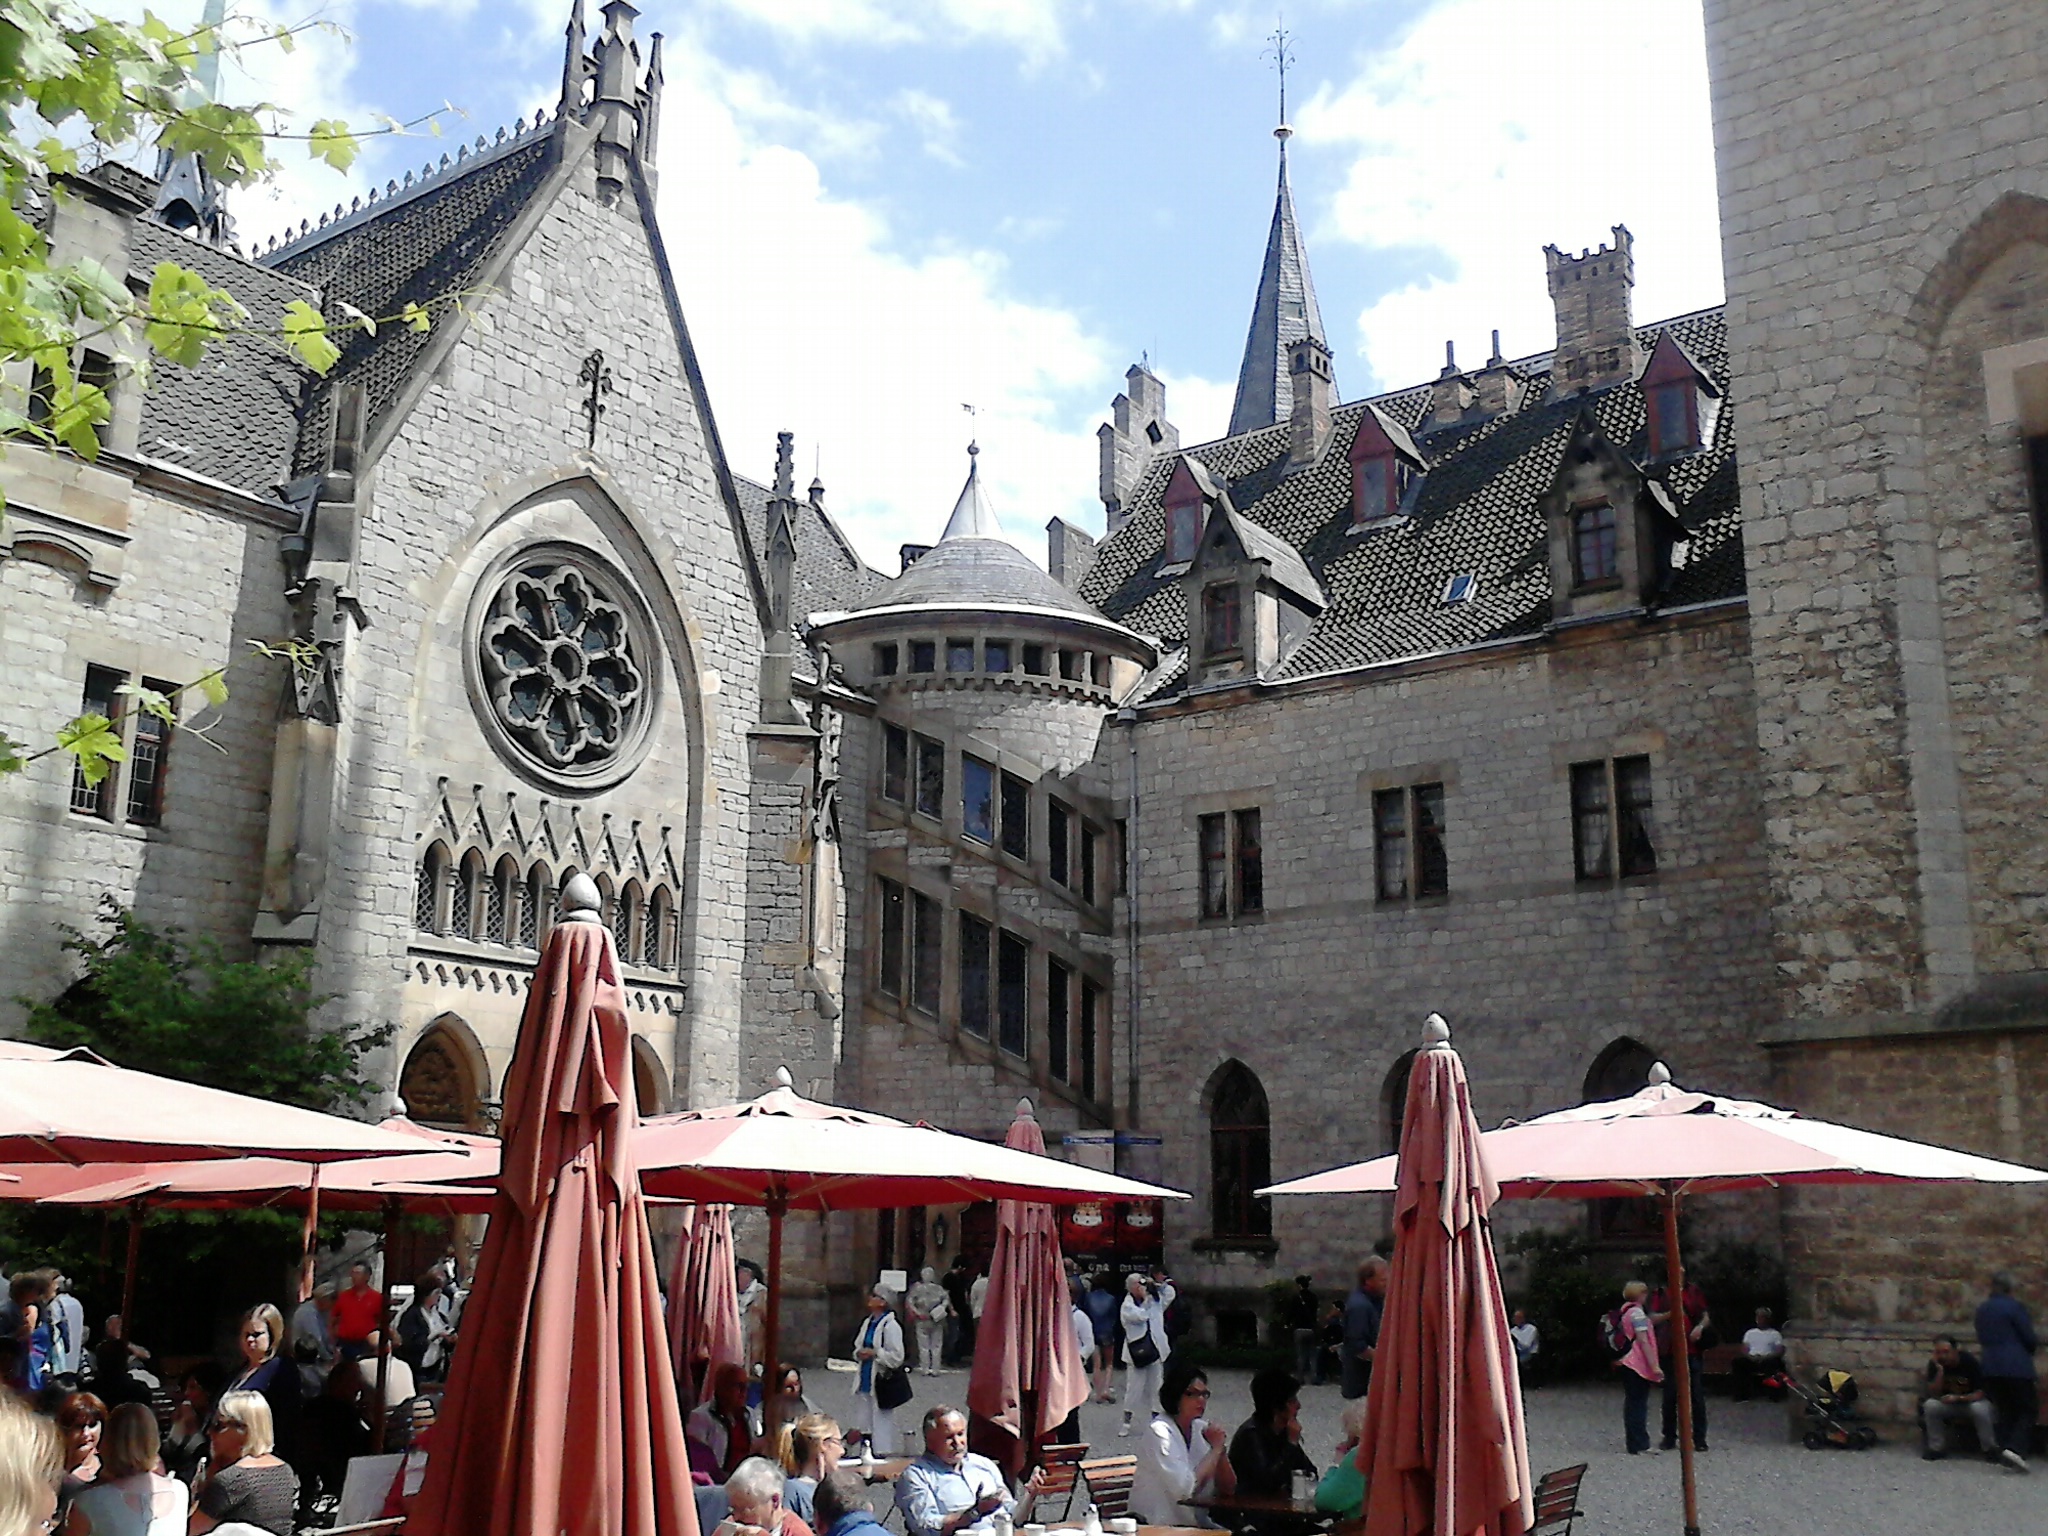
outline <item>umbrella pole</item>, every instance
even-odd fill
[[[310,1297],[313,1287],[315,1242],[320,1206],[320,1164],[312,1164],[308,1203],[302,1224],[302,1248],[295,1302],[302,1303]]]
[[[1695,1475],[1695,1457],[1690,1380],[1689,1326],[1684,1306],[1684,1279],[1679,1240],[1678,1212],[1680,1195],[1675,1185],[1665,1189],[1665,1233],[1668,1300],[1672,1322],[1674,1389],[1676,1398],[1678,1438],[1681,1457],[1685,1536],[1700,1536]]]
[[[371,1450],[373,1454],[381,1454],[385,1447],[387,1432],[386,1392],[391,1341],[391,1276],[386,1273],[378,1334],[378,1354],[374,1394]],[[384,1205],[384,1250],[388,1259],[392,1230],[399,1213],[399,1202],[396,1196],[386,1198]]]
[[[124,1340],[134,1341],[133,1312],[135,1299],[140,1246],[145,1209],[145,1202],[138,1199],[130,1203],[121,1309],[121,1314]]]
[[[769,1280],[764,1329],[762,1376],[764,1392],[778,1360],[783,1226],[787,1198],[777,1195],[770,1198],[767,1207],[769,1230],[768,1264]]]

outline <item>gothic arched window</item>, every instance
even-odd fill
[[[1210,1132],[1212,1167],[1212,1235],[1218,1238],[1268,1238],[1271,1233],[1271,1200],[1253,1193],[1270,1182],[1270,1113],[1266,1094],[1255,1074],[1241,1062],[1233,1061],[1226,1065],[1215,1082],[1210,1101]]]
[[[636,932],[643,910],[642,889],[637,881],[629,881],[618,898],[612,916],[612,928],[622,963],[632,963],[640,952],[636,940]]]
[[[650,967],[666,970],[672,968],[674,963],[672,951],[673,907],[672,898],[665,886],[657,886],[646,912],[642,950],[642,962]]]
[[[439,933],[443,931],[441,894],[450,872],[450,855],[446,847],[437,841],[428,848],[416,872],[415,901],[415,928],[421,933]]]
[[[1404,1127],[1407,1092],[1414,1062],[1419,1052],[1412,1049],[1398,1059],[1385,1078],[1382,1088],[1383,1122],[1386,1128],[1385,1152],[1398,1153]]]
[[[1649,1069],[1659,1059],[1650,1047],[1632,1038],[1620,1037],[1603,1049],[1584,1078],[1584,1102],[1608,1101],[1632,1096],[1647,1085]],[[1621,1196],[1587,1201],[1590,1236],[1595,1243],[1619,1246],[1633,1246],[1653,1242],[1662,1229],[1661,1207],[1655,1199]]]

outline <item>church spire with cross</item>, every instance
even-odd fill
[[[1308,335],[1328,346],[1290,190],[1286,149],[1293,131],[1286,118],[1286,71],[1293,58],[1284,26],[1273,33],[1271,53],[1280,74],[1280,122],[1273,132],[1280,145],[1277,193],[1271,227],[1239,375],[1229,430],[1230,436],[1288,420],[1293,406],[1288,353],[1290,344]]]

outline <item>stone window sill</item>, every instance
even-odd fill
[[[1214,1254],[1226,1254],[1239,1253],[1270,1259],[1278,1255],[1278,1242],[1270,1237],[1223,1237],[1209,1236],[1194,1239],[1191,1246],[1197,1253]]]

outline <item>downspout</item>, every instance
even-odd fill
[[[1137,722],[1136,710],[1128,706],[1119,709],[1115,721],[1128,731],[1125,830],[1123,854],[1126,909],[1126,1009],[1127,1073],[1125,1118],[1128,1127],[1134,1129],[1139,1125],[1138,1104],[1141,1059],[1139,1042],[1141,1016],[1139,966],[1141,923],[1141,902],[1139,884],[1140,811]]]

